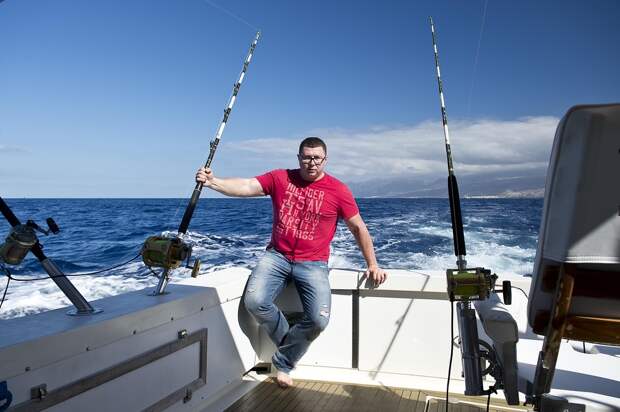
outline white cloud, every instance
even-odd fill
[[[447,170],[443,130],[440,122],[426,121],[406,127],[390,127],[379,126],[360,131],[337,129],[312,130],[308,135],[318,135],[325,139],[328,146],[330,162],[327,169],[347,181],[361,181],[378,178],[439,175]],[[507,172],[516,173],[546,167],[556,127],[560,119],[543,115],[542,117],[528,117],[507,121],[482,119],[473,121],[454,121],[450,123],[451,146],[457,174]],[[296,152],[300,137],[290,138],[276,138],[252,139],[228,145],[231,149],[248,152],[266,158],[266,167],[282,167],[278,159],[291,157]]]

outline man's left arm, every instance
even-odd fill
[[[355,238],[367,264],[368,268],[365,275],[374,282],[375,286],[383,283],[387,277],[387,273],[378,266],[372,240],[365,223],[359,213],[344,221]]]

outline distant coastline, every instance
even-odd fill
[[[462,198],[467,199],[544,199],[544,188],[536,189],[518,191],[507,190],[497,194],[461,194]],[[449,197],[447,195],[430,195],[426,196],[422,195],[405,195],[401,194],[369,196],[356,196],[356,198],[371,199],[441,199]]]

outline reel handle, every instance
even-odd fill
[[[59,233],[60,231],[59,227],[58,226],[54,220],[50,217],[46,218],[46,222],[48,227],[47,231],[41,227],[35,222],[32,220],[27,220],[26,225],[39,232],[42,233],[47,236],[51,233],[55,235]]]
[[[512,290],[511,283],[509,280],[506,280],[502,281],[502,288],[500,289],[496,289],[495,292],[497,293],[501,292],[502,293],[503,301],[505,305],[511,305],[512,303]]]
[[[58,234],[60,231],[59,227],[56,223],[53,218],[49,217],[46,219],[46,223],[50,232],[53,234]]]

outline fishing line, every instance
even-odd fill
[[[448,412],[448,402],[449,394],[450,378],[453,358],[454,348],[454,304],[455,303],[451,302],[451,333],[450,352],[449,365],[447,381],[446,392],[446,406],[445,410]]]
[[[485,0],[481,25],[476,54],[475,57],[473,70],[470,91],[468,96],[467,111],[467,117],[470,117],[471,102],[474,86],[479,56],[483,34],[486,17],[487,8],[488,4],[488,0]]]
[[[131,258],[131,259],[117,265],[111,267],[96,271],[92,272],[69,275],[67,276],[82,276],[93,275],[101,273],[127,265],[141,256],[139,252],[137,255]]]
[[[4,291],[3,296],[0,302],[0,310],[5,300],[8,289],[11,279],[10,271],[4,265],[0,264],[0,266],[3,270],[7,276],[7,281],[6,286]]]
[[[258,28],[240,16],[221,6],[216,4],[209,0],[202,0],[206,3],[212,7],[224,13],[245,25],[251,28],[256,31],[260,31]],[[176,210],[172,218],[171,217],[171,222],[175,220],[178,215],[178,213],[184,200],[184,199],[180,198]]]
[[[511,285],[511,288],[516,289],[522,292],[524,295],[527,301],[528,299],[529,301],[529,298],[526,292],[522,289],[518,287],[514,286]]]
[[[139,258],[142,255],[139,253],[133,257],[129,260],[117,265],[100,270],[92,272],[75,274],[68,274],[56,276],[52,276],[36,278],[18,278],[14,277],[6,266],[0,263],[0,267],[4,272],[7,277],[7,281],[0,304],[0,310],[6,297],[11,280],[22,282],[30,282],[65,277],[72,277],[89,276],[101,273],[125,266]],[[157,277],[158,276],[153,270],[149,268],[153,275]]]
[[[260,30],[255,26],[251,24],[247,21],[241,17],[222,7],[214,3],[209,0],[203,0],[204,2],[217,9],[244,24],[256,31]]]
[[[10,274],[7,268],[3,267],[7,276],[12,280],[21,282],[38,281],[57,278],[65,277],[71,277],[90,276],[96,274],[102,273],[110,270],[124,266],[137,259],[141,256],[140,253],[127,261],[117,265],[97,271],[84,273],[68,274],[56,276],[51,276],[35,278],[17,278]]]

